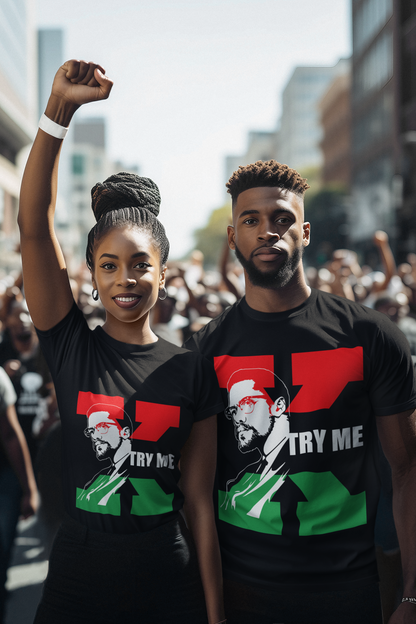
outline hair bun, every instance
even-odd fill
[[[159,190],[157,186],[151,179],[126,172],[121,172],[107,178],[103,183],[98,183],[91,189],[92,203],[92,210],[97,221],[105,214],[113,210],[134,206],[140,208],[147,209],[157,217],[159,213],[161,199]]]

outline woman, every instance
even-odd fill
[[[62,423],[64,490],[67,517],[58,533],[50,559],[49,572],[35,622],[103,624],[201,622],[214,624],[223,620],[220,560],[212,508],[212,490],[215,461],[216,413],[221,406],[213,372],[205,361],[198,359],[192,353],[157,338],[149,326],[149,314],[159,295],[163,296],[167,255],[169,246],[163,227],[157,219],[160,197],[153,181],[122,173],[93,188],[93,208],[97,221],[88,238],[87,263],[91,271],[94,297],[100,297],[107,314],[104,325],[91,332],[73,300],[63,256],[53,229],[59,154],[65,130],[79,105],[107,98],[113,85],[99,65],[69,60],[57,71],[49,101],[23,175],[19,216],[24,283],[28,305],[55,383]],[[195,543],[200,573],[199,578],[192,540],[179,512],[182,506]]]

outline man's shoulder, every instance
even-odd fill
[[[344,297],[323,291],[317,290],[316,292],[317,296],[316,301],[317,311],[322,313],[325,308],[331,312],[340,315],[344,314],[356,320],[360,320],[376,324],[380,323],[383,325],[390,326],[394,325],[387,316],[359,302],[352,301]]]
[[[227,308],[219,315],[206,324],[204,327],[194,334],[185,342],[184,347],[193,351],[198,350],[208,340],[212,341],[213,336],[217,333],[222,333],[224,326],[235,322],[236,315],[238,315],[241,303],[241,299]]]

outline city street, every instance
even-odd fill
[[[20,522],[18,528],[18,533],[16,538],[12,564],[9,570],[7,586],[10,596],[7,604],[5,624],[32,624],[42,590],[42,585],[47,573],[48,566],[44,535],[40,524],[36,517]]]

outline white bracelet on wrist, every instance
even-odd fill
[[[56,123],[50,119],[43,113],[39,122],[39,128],[48,134],[58,139],[64,139],[68,131],[68,128],[60,125]]]

